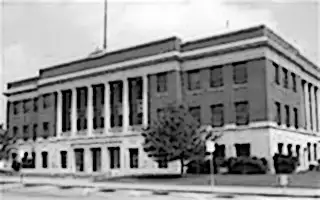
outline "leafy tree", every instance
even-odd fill
[[[0,128],[0,160],[6,159],[5,160],[9,159],[10,153],[12,151],[17,149],[14,146],[14,140],[15,138],[9,136],[9,135],[7,131]]]
[[[208,138],[213,136],[211,129],[202,128],[198,121],[193,117],[186,105],[182,104],[170,104],[163,109],[157,120],[153,121],[149,127],[145,128],[142,134],[144,138],[143,147],[148,156],[157,162],[167,162],[179,160],[181,165],[181,174],[183,174],[183,168],[191,161],[205,156],[205,143]],[[216,135],[212,139],[215,140],[220,136]]]

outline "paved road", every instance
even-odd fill
[[[154,200],[210,200],[223,200],[230,199],[230,197],[217,197],[216,195],[206,194],[177,193],[170,193],[168,197],[168,195],[156,195],[149,192],[125,191],[101,192],[95,191],[91,189],[73,188],[69,189],[60,189],[52,186],[30,187],[25,188],[18,185],[13,185],[12,187],[8,187],[4,192],[3,190],[0,199],[7,200],[53,200],[57,199],[76,200],[86,199],[93,200],[147,200],[152,198]],[[293,198],[281,197],[283,198],[275,197],[246,196],[235,196],[231,199],[238,200],[288,200]],[[312,200],[305,198],[306,199],[300,198],[298,199],[305,200]]]

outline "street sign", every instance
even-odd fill
[[[206,144],[206,151],[212,153],[215,151],[215,143],[212,141],[207,141]]]

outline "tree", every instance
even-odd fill
[[[142,134],[144,138],[143,148],[147,155],[157,162],[169,162],[179,160],[181,165],[181,174],[183,174],[184,168],[189,162],[200,157],[204,157],[205,153],[205,141],[214,135],[212,129],[202,128],[200,124],[191,114],[187,106],[183,104],[170,104],[162,110],[161,114],[159,114],[158,119],[152,122],[149,127],[145,128]],[[216,135],[212,139],[215,140],[220,136]]]
[[[14,137],[9,136],[8,132],[6,130],[0,129],[0,160],[8,160],[10,156],[10,154],[13,150],[17,150],[14,145]]]

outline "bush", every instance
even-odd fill
[[[234,158],[230,158],[228,161],[228,170],[229,174],[263,174],[267,173],[268,169],[268,167],[266,159],[261,159],[250,157],[245,156],[241,156],[241,157]]]
[[[202,159],[204,160],[199,160],[190,162],[187,166],[187,173],[192,174],[209,174],[211,173],[210,164],[210,160],[208,160]],[[214,168],[214,172],[215,174],[219,173],[219,168],[223,167],[227,167],[228,162],[225,158],[221,157],[218,157],[214,158],[214,164],[213,162]]]
[[[277,174],[281,173],[288,174],[294,173],[296,169],[299,164],[299,159],[296,157],[279,154],[275,154],[273,158],[274,162],[274,167]]]

